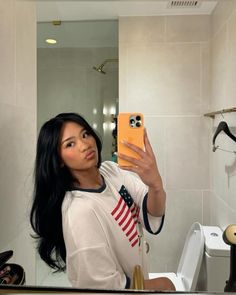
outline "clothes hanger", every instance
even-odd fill
[[[227,123],[225,121],[221,121],[218,126],[213,137],[213,149],[214,153],[218,148],[219,150],[219,146],[217,146],[215,145],[215,141],[219,133],[223,131],[225,134],[229,136],[232,140],[236,142],[236,136],[233,135],[230,130]],[[232,152],[235,153],[235,151]]]

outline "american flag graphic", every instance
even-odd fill
[[[119,226],[120,226],[127,237],[128,238],[131,245],[133,247],[139,242],[138,233],[136,226],[139,216],[139,208],[135,203],[130,195],[126,189],[123,185],[119,191],[120,197],[116,206],[111,213],[114,218],[117,222]]]

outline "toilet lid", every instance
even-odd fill
[[[224,257],[230,256],[230,246],[225,243],[222,236],[223,234],[222,230],[219,227],[215,226],[203,226],[203,228],[205,239],[205,249],[207,253],[211,256]]]
[[[181,278],[185,287],[185,290],[194,291],[196,287],[198,277],[201,265],[204,249],[204,234],[203,229],[201,223],[195,222],[191,227],[187,235],[182,253],[179,264],[177,272],[177,276]]]

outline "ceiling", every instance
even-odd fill
[[[211,14],[217,2],[212,0],[208,1],[204,0],[196,1],[190,1],[182,0],[178,1],[162,0],[154,0],[150,1],[146,0],[140,0],[136,1],[132,0],[123,0],[117,1],[113,0],[99,1],[101,0],[92,1],[88,0],[84,1],[77,0],[69,1],[57,1],[37,0],[37,20],[40,22],[45,22],[57,19],[64,21],[85,20],[117,19],[122,16],[139,16],[162,15],[174,15]],[[173,7],[169,6],[172,1],[181,4]],[[197,2],[197,6],[192,8],[190,4]],[[189,2],[189,5],[182,5],[181,2],[184,4]]]
[[[38,23],[37,28],[37,48],[56,48],[60,47],[65,48],[75,48],[108,47],[118,47],[118,20],[99,20],[97,21],[63,21],[60,26],[55,26],[50,22],[44,22]],[[51,38],[55,39],[59,42],[54,45],[50,45],[45,42],[46,38]]]
[[[146,16],[181,15],[208,15],[212,13],[218,1],[208,0],[198,0],[193,1],[181,0],[177,1],[163,0],[154,0],[150,1],[146,0],[122,0],[118,1],[114,0],[103,0],[105,1],[96,0],[92,1],[88,0],[84,1],[76,0],[69,1],[57,0],[37,0],[37,39],[38,47],[53,47],[45,43],[45,38],[54,38],[59,41],[54,47],[111,47],[118,46],[118,18],[124,16]],[[56,26],[52,25],[52,20],[62,20],[61,26]],[[170,7],[171,2],[178,3],[177,7]],[[197,4],[195,7],[191,7],[191,4]],[[183,3],[188,5],[184,8]]]

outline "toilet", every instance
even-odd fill
[[[203,226],[205,241],[204,253],[200,271],[199,274],[198,281],[196,289],[200,291],[217,292],[223,292],[226,282],[229,278],[230,270],[230,246],[225,243],[222,236],[223,234],[222,230],[216,226]]]
[[[229,278],[230,252],[230,247],[223,242],[222,235],[222,231],[219,227],[213,226],[202,226],[199,222],[195,222],[191,227],[187,235],[179,263],[177,273],[149,273],[149,278],[166,277],[172,280],[177,291],[183,291],[187,292],[198,291],[223,291],[225,286],[225,281]]]

